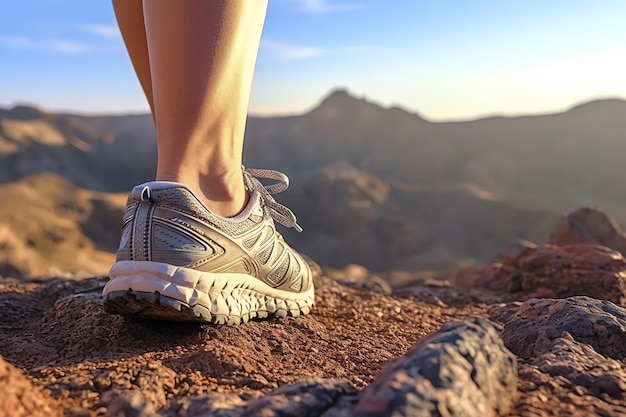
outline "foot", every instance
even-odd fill
[[[270,194],[282,191],[287,187],[287,177],[274,171],[245,170],[244,175],[250,198],[245,208],[236,217],[226,218],[212,213],[191,190],[183,184],[171,182],[150,182],[135,187],[129,197],[123,223],[121,243],[117,253],[117,261],[109,272],[110,279],[103,291],[105,311],[138,318],[223,324],[239,324],[253,318],[307,314],[315,302],[311,270],[308,264],[299,254],[289,247],[275,228],[274,221],[298,228],[292,211],[276,202]],[[257,180],[257,176],[278,180],[279,183],[265,187]]]

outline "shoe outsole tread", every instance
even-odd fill
[[[131,289],[126,291],[114,291],[107,294],[104,301],[104,308],[108,313],[120,315],[138,319],[183,322],[190,322],[219,325],[237,325],[253,320],[269,319],[273,317],[298,316],[309,313],[311,307],[292,301],[278,300],[265,296],[264,299],[267,309],[257,308],[263,303],[245,303],[241,305],[232,297],[228,300],[221,297],[216,298],[213,302],[214,308],[220,304],[227,304],[229,314],[219,314],[211,313],[211,309],[200,304],[190,305],[184,302],[163,295],[158,292],[135,291]],[[248,312],[241,314],[241,310]]]

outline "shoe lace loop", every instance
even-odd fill
[[[295,215],[290,209],[276,201],[271,195],[285,191],[289,185],[289,179],[285,174],[274,170],[247,168],[243,167],[244,181],[246,186],[249,191],[258,191],[265,207],[267,207],[270,215],[276,222],[281,224],[286,227],[292,227],[300,233],[303,229],[297,224]],[[258,180],[260,178],[278,181],[268,185],[264,185]]]

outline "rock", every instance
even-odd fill
[[[439,415],[439,410],[446,410],[446,416],[483,416],[506,413],[512,406],[516,394],[517,376],[516,358],[506,349],[494,325],[484,318],[474,318],[461,323],[448,323],[437,332],[422,339],[403,357],[386,366],[377,379],[360,393],[356,404],[340,409],[329,410],[323,417],[372,416],[386,415],[401,416],[425,416]]]
[[[356,390],[345,382],[319,379],[299,382],[294,384],[285,385],[276,390],[257,398],[246,402],[236,395],[225,395],[221,393],[212,393],[208,395],[196,398],[185,399],[174,405],[173,410],[179,417],[189,417],[199,415],[207,415],[225,417],[289,417],[320,416],[343,396],[355,396]]]
[[[535,297],[540,298],[559,298],[580,295],[585,295],[595,298],[608,300],[620,305],[626,305],[626,261],[620,253],[602,246],[578,245],[559,246],[547,245],[525,250],[516,256],[507,258],[489,265],[483,270],[475,285],[490,290],[514,294],[517,299],[523,300]]]
[[[246,403],[240,396],[234,393],[214,392],[201,396],[184,398],[177,401],[170,407],[167,414],[179,417],[190,417],[207,415],[213,417],[238,417],[242,416]]]
[[[498,254],[495,259],[497,261],[516,256],[529,249],[537,248],[538,245],[534,243],[527,240],[521,239],[517,239],[512,242],[506,247],[501,251]]]
[[[107,412],[106,416],[117,417],[160,417],[160,414],[156,413],[150,401],[139,394],[132,394],[126,393],[122,394],[111,392],[109,392],[103,396],[103,403],[106,404]]]
[[[491,306],[489,310],[489,319],[502,324],[510,322],[511,320],[519,310],[522,302],[516,301],[517,302],[505,303],[498,303]]]
[[[590,346],[597,352],[605,356],[618,360],[626,359],[626,310],[608,301],[579,296],[562,299],[531,299],[521,304],[516,314],[505,324],[502,337],[506,346],[517,355],[522,358],[533,358],[549,351],[554,341],[567,333],[573,340]]]
[[[540,370],[554,377],[563,377],[567,379],[573,384],[585,389],[590,393],[597,397],[604,393],[616,399],[623,399],[626,392],[626,372],[619,361],[600,354],[587,344],[576,342],[569,333],[564,332],[562,337],[556,338],[550,345],[546,351],[530,362]]]
[[[133,321],[104,313],[100,295],[105,279],[28,281],[0,277],[0,353],[6,362],[0,365],[0,410],[9,403],[12,415],[68,415],[75,417],[105,415],[183,417],[299,416],[330,417],[388,415],[511,416],[626,416],[626,310],[610,302],[580,296],[563,299],[511,301],[528,297],[524,292],[511,293],[457,287],[449,282],[425,281],[389,294],[330,279],[317,270],[315,275],[316,307],[308,316],[247,323],[240,326],[203,326],[174,323]],[[599,246],[580,246],[532,248],[499,263],[501,271],[545,277],[593,286],[594,277],[602,286],[606,276],[621,275],[622,255]],[[549,285],[536,277],[522,282]],[[489,317],[501,325],[492,323],[476,316]],[[19,414],[21,405],[31,411]]]
[[[33,417],[59,416],[58,405],[50,396],[47,392],[33,385],[22,372],[8,363],[0,356],[0,417]]]
[[[331,271],[331,276],[339,282],[344,285],[350,286],[354,288],[381,292],[385,294],[390,294],[392,291],[390,284],[379,276],[369,271],[363,266],[355,264],[350,264],[342,270],[335,271]]]
[[[584,207],[563,217],[551,234],[548,243],[560,246],[575,244],[585,244],[606,246],[619,252],[626,255],[626,235],[614,219],[600,209],[591,207]]]
[[[423,301],[413,293],[395,296],[345,285],[316,273],[316,307],[309,315],[296,318],[288,317],[236,326],[203,326],[180,323],[134,321],[107,314],[102,307],[102,279],[71,280],[49,279],[39,282],[0,278],[0,353],[9,362],[21,369],[38,385],[50,391],[58,401],[58,413],[72,416],[107,415],[113,405],[124,413],[158,413],[168,417],[200,415],[225,415],[243,410],[258,410],[259,416],[269,413],[320,414],[335,404],[351,405],[356,391],[370,384],[389,360],[404,355],[419,338],[438,329],[447,322],[487,313],[487,307],[470,304],[451,305]],[[452,295],[447,287],[433,288],[428,291]],[[124,398],[113,404],[113,398]]]
[[[626,415],[626,368],[623,362],[625,347],[626,310],[607,301],[597,300],[586,297],[573,297],[561,300],[548,299],[540,300],[535,299],[520,303],[512,303],[495,307],[491,312],[505,323],[502,336],[507,347],[521,357],[519,369],[520,382],[519,386],[520,400],[516,405],[516,415],[549,416],[561,415],[576,416],[611,416]]]
[[[314,380],[294,384],[282,387],[249,403],[246,407],[242,416],[277,417],[319,416],[338,401],[340,397],[355,395],[357,391],[347,383],[339,381],[318,381]]]

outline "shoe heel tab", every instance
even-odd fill
[[[132,189],[131,194],[133,199],[139,202],[153,201],[155,200],[155,196],[150,186],[144,184],[137,186]]]

